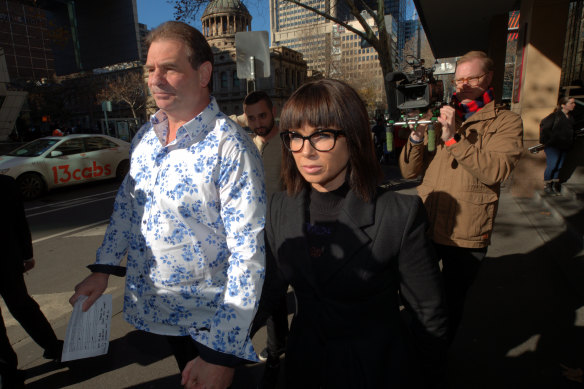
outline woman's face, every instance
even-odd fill
[[[316,190],[320,192],[325,192],[332,191],[339,188],[344,182],[349,159],[349,152],[346,139],[343,135],[339,135],[336,140],[335,146],[329,151],[324,152],[318,151],[312,146],[308,140],[305,140],[301,150],[296,152],[292,152],[296,165],[300,173],[307,182]],[[308,136],[318,130],[308,125],[305,125],[299,129],[289,130],[304,136]]]
[[[569,112],[573,111],[573,110],[575,107],[575,100],[572,98],[570,98],[566,103],[561,106],[563,111]]]

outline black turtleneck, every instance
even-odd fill
[[[349,190],[348,184],[343,184],[340,188],[329,192],[321,192],[311,189],[308,200],[305,228],[309,249],[310,256],[313,260],[313,265],[317,275],[320,276],[332,259],[330,256],[330,245],[338,223],[338,217],[341,211],[346,196]]]

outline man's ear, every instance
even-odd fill
[[[212,64],[208,61],[207,61],[200,64],[198,69],[200,80],[199,80],[201,87],[207,87],[211,81],[212,69]]]
[[[491,86],[491,84],[493,77],[494,73],[493,71],[489,71],[487,74],[487,78],[488,82],[487,85],[490,86]]]

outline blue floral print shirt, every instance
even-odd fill
[[[168,123],[165,113],[159,110],[132,140],[130,172],[123,181],[116,198],[113,213],[102,244],[98,250],[96,264],[119,265],[127,253],[127,266],[124,311],[125,319],[139,329],[159,334],[179,336],[190,335],[197,342],[213,350],[232,356],[253,361],[258,360],[249,336],[250,327],[257,309],[263,283],[265,267],[265,249],[263,235],[266,207],[263,166],[257,149],[244,130],[220,112],[215,99],[211,96],[211,101],[204,111],[178,129],[175,140],[166,146]]]

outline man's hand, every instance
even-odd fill
[[[199,357],[198,357],[193,360],[188,362],[182,373],[182,377],[181,384],[187,389],[224,389],[230,386],[232,382],[234,373],[234,368],[227,367],[208,363]]]
[[[409,127],[411,131],[410,136],[413,141],[419,142],[424,138],[425,132],[427,126],[425,124],[423,125],[419,125],[415,128],[414,129],[414,125],[409,125]]]
[[[578,368],[571,368],[562,364],[559,365],[562,367],[562,375],[568,379],[569,380],[581,383],[583,383],[584,375],[584,373],[582,369]]]
[[[440,110],[440,115],[438,119],[442,126],[442,132],[441,139],[445,142],[452,138],[456,133],[456,129],[455,118],[456,116],[454,107],[449,106],[443,106]]]
[[[409,127],[412,131],[410,134],[410,136],[413,141],[420,142],[424,138],[426,130],[428,126],[427,124],[420,124],[416,126],[410,123]],[[429,109],[419,120],[421,121],[425,120],[429,120],[432,116],[432,110]]]
[[[83,303],[82,310],[85,313],[91,306],[103,293],[107,287],[109,276],[109,274],[94,272],[77,285],[75,287],[75,293],[69,300],[70,304],[74,305],[78,298],[82,295],[88,296],[88,299]]]

